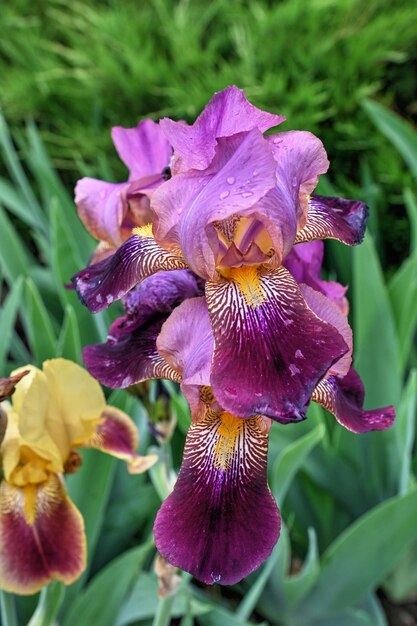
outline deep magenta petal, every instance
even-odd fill
[[[61,481],[58,476],[52,474],[46,483],[18,488],[3,481],[0,487],[0,588],[20,594],[33,594],[48,583],[54,578],[66,584],[71,584],[81,575],[86,563],[86,550],[83,520],[79,512],[68,497]]]
[[[121,159],[129,169],[129,180],[134,180],[142,177],[160,173],[169,163],[172,150],[170,145],[158,123],[149,119],[140,122],[135,128],[112,127],[112,138],[117,151]]]
[[[109,258],[87,267],[76,274],[71,279],[82,302],[93,312],[97,312],[109,306],[112,302],[121,298],[138,283],[149,276],[159,271],[167,271],[187,268],[187,264],[180,258],[167,252],[158,246],[152,236],[134,234]]]
[[[160,272],[148,278],[129,292],[124,301],[126,316],[117,320],[110,327],[107,343],[85,346],[83,353],[83,358],[89,372],[103,384],[111,388],[126,387],[143,380],[153,377],[179,379],[159,354],[156,347],[156,340],[163,324],[173,310],[184,300],[200,295],[201,289],[195,276],[189,270],[168,272]]]
[[[391,426],[395,418],[395,410],[393,406],[370,410],[363,410],[364,396],[364,386],[357,372],[352,367],[344,378],[333,376],[328,376],[319,383],[314,392],[312,399],[334,414],[339,423],[349,430],[355,433],[363,433],[375,430],[385,430]]]
[[[267,485],[266,473],[268,437],[261,416],[242,421],[227,413],[208,415],[200,422],[191,425],[186,442],[181,470],[173,491],[163,504],[157,516],[154,528],[156,546],[161,554],[172,564],[192,574],[200,580],[208,584],[218,583],[228,585],[234,584],[258,567],[270,554],[279,536],[280,526],[279,511]]]
[[[314,388],[333,363],[347,352],[348,347],[338,331],[331,325],[319,319],[307,306],[297,284],[285,268],[275,270],[247,268],[236,269],[230,279],[206,284],[206,296],[215,339],[211,381],[215,397],[225,409],[240,417],[262,414],[285,423],[303,419]]]
[[[160,126],[173,147],[177,162],[177,168],[182,170],[191,169],[203,170],[209,166],[214,157],[217,139],[223,137],[229,137],[237,133],[249,131],[255,128],[263,132],[284,121],[285,117],[273,114],[260,110],[248,102],[243,91],[235,86],[230,86],[222,91],[216,93],[191,127],[183,122],[178,122],[165,118],[160,121]]]
[[[312,195],[309,201],[309,204],[306,224],[297,234],[296,243],[304,242],[313,240],[330,238],[338,240],[348,245],[355,245],[360,243],[363,239],[367,222],[369,210],[366,204],[360,201],[352,200],[348,200],[336,197],[329,197],[317,195]]]

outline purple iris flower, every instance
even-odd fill
[[[368,411],[363,409],[364,389],[352,366],[352,335],[347,320],[347,303],[343,286],[321,280],[322,239],[333,238],[352,246],[362,241],[368,212],[365,203],[312,194],[320,175],[328,169],[327,155],[320,141],[309,132],[293,131],[264,136],[264,132],[285,119],[255,108],[235,86],[216,94],[192,126],[165,119],[158,124],[173,149],[172,178],[159,186],[151,196],[152,225],[135,228],[131,237],[110,257],[83,270],[72,278],[81,300],[95,313],[134,288],[158,277],[183,276],[188,268],[205,283],[204,293],[186,292],[163,312],[165,319],[156,318],[156,312],[143,324],[141,307],[136,308],[140,323],[129,315],[112,331],[105,347],[86,347],[85,358],[89,370],[103,383],[121,387],[146,378],[164,376],[180,382],[191,407],[193,420],[187,439],[182,468],[173,492],[162,506],[154,526],[157,548],[171,562],[207,582],[235,583],[258,566],[270,553],[279,535],[279,513],[266,483],[267,442],[271,420],[286,423],[303,420],[311,398],[323,405],[345,426],[355,433],[390,427],[394,419],[393,407]],[[119,356],[113,359],[108,356],[109,348]],[[256,520],[262,519],[262,533]]]
[[[135,128],[113,127],[112,132],[113,142],[120,157],[129,170],[129,180],[123,183],[112,183],[85,177],[78,182],[75,191],[75,200],[80,218],[88,231],[100,242],[91,261],[96,262],[111,255],[130,236],[133,227],[145,225],[151,221],[150,199],[155,189],[167,179],[172,148],[158,124],[149,119],[140,122]]]

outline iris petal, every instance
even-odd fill
[[[132,420],[123,412],[113,407],[107,406],[101,415],[101,419],[94,435],[84,446],[98,449],[113,456],[121,459],[127,461],[128,467],[130,473],[142,473],[151,467],[158,459],[158,455],[151,455],[143,456],[135,453],[139,443],[137,430]]]
[[[71,584],[81,575],[86,563],[86,551],[83,520],[79,512],[66,494],[64,487],[58,476],[52,474],[48,481],[39,487],[29,485],[24,488],[17,488],[3,481],[0,487],[0,587],[8,591],[23,594],[33,594],[54,578],[66,584]]]
[[[329,238],[338,240],[348,245],[354,245],[358,244],[363,240],[368,214],[368,208],[366,204],[362,202],[353,200],[348,200],[336,197],[327,197],[318,195],[314,195],[310,197],[307,218],[307,223],[297,234],[295,243],[305,242],[317,239],[325,239]]]
[[[279,536],[280,526],[279,511],[267,485],[266,474],[268,438],[263,419],[259,416],[246,420],[241,420],[228,413],[214,413],[205,417],[201,422],[192,424],[187,437],[181,471],[173,491],[163,504],[157,516],[154,528],[156,546],[162,555],[172,564],[191,573],[200,580],[206,583],[234,584],[254,570],[269,556]]]
[[[345,377],[328,376],[319,383],[314,392],[312,399],[334,414],[339,423],[354,433],[364,433],[373,430],[384,430],[391,426],[395,417],[394,407],[390,406],[378,409],[368,410],[363,410],[364,396],[364,386],[357,372],[352,367]]]
[[[167,271],[187,268],[185,261],[161,248],[155,241],[148,227],[137,228],[137,233],[133,235],[109,258],[83,269],[72,277],[72,281],[82,302],[93,312],[97,312],[109,306],[114,300],[118,300],[143,279],[161,270]]]
[[[127,210],[127,203],[125,195],[129,185],[125,183],[114,184],[91,178],[83,178],[77,182],[75,190],[75,200],[78,210],[79,216],[87,230],[97,239],[105,241],[112,246],[116,247],[122,243],[121,230],[120,230],[124,215]]]
[[[211,380],[215,397],[225,409],[241,417],[262,414],[285,423],[303,419],[312,393],[318,382],[334,362],[347,352],[348,347],[338,331],[331,325],[319,319],[307,306],[297,284],[286,269],[270,270],[266,268],[243,267],[233,271],[231,279],[206,283],[206,296],[214,334],[215,344]]]

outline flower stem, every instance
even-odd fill
[[[15,600],[13,594],[2,591],[0,592],[1,614],[1,622],[3,626],[18,626],[16,611]]]
[[[170,622],[171,612],[175,597],[175,594],[158,599],[159,600],[157,610],[155,614],[152,626],[169,626]]]
[[[28,626],[53,626],[64,597],[64,587],[59,583],[55,581],[44,588],[41,591],[37,607],[28,624]]]

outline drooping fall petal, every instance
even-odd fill
[[[338,240],[348,245],[355,245],[360,243],[363,239],[368,215],[368,208],[366,204],[360,201],[348,200],[336,197],[329,197],[317,195],[312,195],[308,203],[309,204],[306,224],[297,234],[295,243],[305,242],[317,239],[325,239],[329,238]]]
[[[187,263],[182,259],[168,252],[156,244],[149,227],[137,228],[135,233],[109,258],[83,269],[72,277],[72,281],[82,302],[93,312],[97,312],[109,306],[112,302],[121,298],[131,289],[142,280],[155,273],[162,270],[167,271],[187,268]]]
[[[173,491],[163,504],[157,516],[154,528],[156,546],[161,554],[172,564],[191,573],[200,580],[206,583],[234,584],[254,570],[269,556],[279,536],[280,524],[279,512],[267,485],[266,474],[268,435],[263,418],[258,416],[244,421],[228,413],[214,413],[191,425],[187,438],[181,470]]]
[[[126,316],[115,321],[110,329],[106,343],[86,346],[83,352],[84,361],[91,374],[107,387],[126,387],[148,378],[168,378],[179,381],[178,376],[160,356],[156,348],[156,339],[164,322],[173,309],[185,299],[199,295],[201,289],[195,276],[186,269],[169,272],[161,272],[149,277],[129,292],[124,301]]]
[[[339,423],[349,430],[355,433],[363,433],[375,430],[383,430],[388,428],[392,425],[395,418],[395,411],[393,406],[370,410],[363,410],[364,398],[364,386],[357,372],[352,367],[345,377],[329,376],[320,381],[313,393],[312,399],[334,414]]]
[[[158,456],[154,454],[145,456],[139,455],[136,451],[139,443],[137,430],[135,425],[131,419],[123,412],[113,407],[107,406],[101,415],[101,419],[94,435],[89,441],[85,443],[85,447],[89,447],[96,448],[113,456],[121,459],[127,461],[128,469],[130,473],[143,473],[148,469],[158,460]]]
[[[297,284],[285,268],[273,269],[246,267],[234,269],[228,280],[206,283],[206,296],[215,339],[211,381],[215,397],[225,409],[241,417],[261,414],[285,423],[303,419],[312,393],[318,382],[334,362],[347,352],[348,347],[338,331],[331,325],[318,318],[307,306]]]
[[[77,509],[68,497],[61,481],[57,475],[51,475],[47,482],[39,486],[34,485],[18,488],[3,481],[0,487],[0,587],[8,591],[23,594],[33,594],[54,578],[69,585],[80,576],[86,565],[86,550],[83,519]]]

